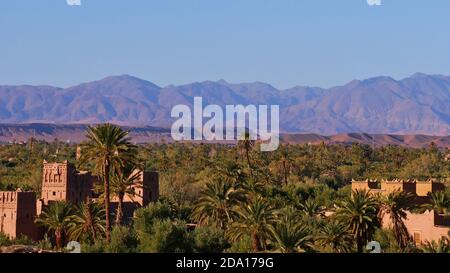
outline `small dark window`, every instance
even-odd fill
[[[53,192],[53,196],[56,196],[56,192],[54,190]]]

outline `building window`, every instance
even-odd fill
[[[416,245],[420,245],[422,242],[421,237],[421,233],[419,232],[414,232],[414,242]]]
[[[54,190],[53,192],[53,196],[56,196],[56,192]]]

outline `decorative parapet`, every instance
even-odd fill
[[[432,179],[429,179],[425,181],[396,179],[391,180],[383,179],[379,182],[375,179],[368,179],[361,181],[357,181],[352,178],[352,190],[364,190],[369,191],[373,193],[389,194],[396,191],[402,191],[409,192],[420,197],[427,197],[430,192],[434,192],[446,189],[443,184]]]

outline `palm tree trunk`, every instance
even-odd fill
[[[57,249],[61,249],[63,245],[62,231],[58,229],[56,229],[55,232],[55,238]]]
[[[358,253],[362,253],[363,251],[364,246],[364,242],[363,242],[362,238],[358,237],[357,240],[357,249]]]
[[[110,166],[108,160],[105,161],[105,165],[104,172],[105,170],[104,177],[104,182],[105,198],[104,202],[105,202],[106,222],[106,238],[107,242],[110,242],[110,226],[111,228],[110,219]]]
[[[118,206],[116,212],[116,225],[120,225],[122,224],[123,216],[123,205],[124,193],[120,193],[118,197]]]
[[[253,179],[253,170],[250,159],[250,150],[249,152],[250,146],[249,148],[246,144],[245,146],[245,150],[247,162],[250,173],[250,175]]]
[[[257,233],[253,233],[252,236],[252,245],[254,252],[260,252],[262,250],[259,237]]]
[[[249,149],[247,146],[245,149],[246,155],[247,163],[249,167],[250,169],[251,167],[250,158],[249,153]]]
[[[286,186],[288,184],[287,175],[287,171],[286,162],[287,161],[283,160],[283,164],[284,176],[284,182]]]
[[[92,203],[89,203],[88,208],[88,223],[89,227],[91,230],[92,234],[92,238],[94,241],[94,243],[97,239],[97,235],[96,230],[93,223],[93,218],[91,208]]]

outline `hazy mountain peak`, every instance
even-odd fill
[[[415,73],[409,77],[412,78],[422,78],[427,77],[425,78],[431,77],[433,76],[420,72],[417,72]]]
[[[367,84],[369,84],[379,82],[397,82],[396,80],[389,76],[376,76],[378,77],[374,77],[363,80],[362,83]]]
[[[222,79],[221,79],[217,81],[217,83],[227,85],[229,84],[226,80]]]
[[[160,88],[160,87],[153,83],[149,81],[141,79],[137,77],[126,74],[122,74],[124,75],[110,76],[94,82],[92,83],[101,83],[116,84],[123,83],[121,84],[133,83],[137,83],[144,84],[152,86],[156,88]]]

